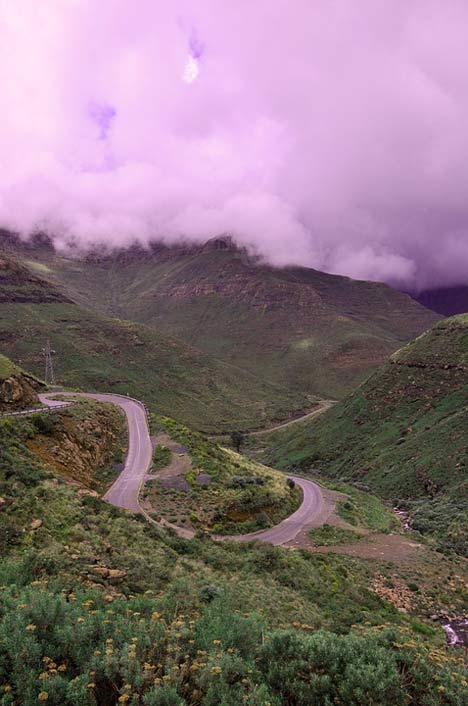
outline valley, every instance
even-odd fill
[[[0,422],[0,695],[4,701],[26,685],[28,706],[40,699],[55,704],[150,704],[148,693],[168,704],[205,706],[216,682],[213,706],[221,699],[234,706],[239,702],[301,705],[306,681],[277,683],[268,666],[287,660],[291,643],[295,654],[307,651],[307,667],[313,676],[325,668],[313,651],[327,646],[326,672],[333,675],[335,655],[351,664],[385,665],[402,700],[423,696],[430,705],[445,706],[446,695],[461,706],[465,685],[464,658],[448,644],[442,625],[454,630],[463,623],[467,601],[463,525],[453,511],[464,484],[450,483],[438,449],[445,447],[444,462],[464,473],[461,427],[463,416],[465,318],[446,320],[400,351],[342,402],[299,393],[292,385],[258,374],[162,334],[151,325],[110,318],[79,299],[51,277],[4,253],[0,295],[0,332],[3,351],[15,357],[0,359],[2,416]],[[429,474],[413,473],[402,455],[390,474],[379,473],[412,437],[426,430],[432,417]],[[40,378],[43,361],[38,343],[49,337],[58,353],[54,359],[61,388],[51,391]],[[428,506],[454,515],[450,532],[428,532],[417,526],[417,514],[426,519]],[[362,474],[366,434],[380,441],[376,429],[391,447],[375,449],[374,473]],[[359,680],[369,706],[381,691],[368,678]],[[393,508],[398,488],[398,507],[411,517],[412,532],[405,531]],[[366,421],[362,422],[369,388],[379,390]],[[53,412],[11,416],[42,404],[53,405]],[[336,673],[335,703],[350,681]],[[18,665],[13,644],[33,655]],[[389,434],[391,414],[398,415],[398,436]],[[240,454],[232,448],[234,431],[240,430]],[[317,452],[316,438],[336,451]],[[420,681],[421,668],[433,678]]]
[[[343,402],[318,417],[262,437],[261,444],[251,441],[251,456],[291,472],[304,470],[316,477],[352,482],[375,492],[410,514],[412,526],[445,547],[467,554],[466,495],[468,459],[467,455],[466,428],[468,409],[467,384],[468,362],[468,316],[460,315],[443,321],[392,356],[386,364]]]
[[[468,706],[468,229],[467,48],[468,2],[344,0],[285,1],[147,0],[0,0],[1,167],[0,172],[0,706]]]

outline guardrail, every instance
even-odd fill
[[[128,395],[124,395],[119,393],[110,392],[108,393],[96,393],[94,394],[110,395],[124,399],[132,401],[142,408],[145,414],[146,420],[149,428],[150,424],[150,412],[148,408],[145,403],[139,400]],[[86,395],[88,393],[82,393]],[[94,393],[89,393],[92,394]]]
[[[62,405],[57,405],[53,407],[49,407],[45,406],[44,407],[27,410],[21,410],[13,412],[4,412],[0,413],[0,418],[3,418],[15,416],[22,416],[35,414],[42,413],[50,414],[51,413],[55,413],[61,410],[66,407],[70,406],[73,403],[65,403]]]
[[[46,406],[39,408],[24,410],[20,410],[12,412],[6,412],[0,413],[0,418],[6,417],[27,415],[41,413],[51,414],[61,410],[66,407],[70,406],[74,403],[70,401],[52,406]],[[146,404],[137,399],[130,396],[112,392],[106,393],[91,393],[89,395],[95,394],[110,395],[131,401],[137,404],[144,412],[148,428],[150,428],[150,412]],[[88,396],[88,393],[82,393],[74,391],[68,392],[64,391],[57,392],[43,393],[52,395],[57,394],[67,394],[71,395],[75,394],[81,396]]]

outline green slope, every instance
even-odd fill
[[[445,537],[449,545],[466,551],[468,532],[466,522],[468,494],[468,315],[460,315],[440,322],[428,332],[393,355],[384,366],[346,400],[315,420],[291,427],[264,440],[267,461],[282,467],[308,469],[314,467],[335,478],[351,479],[369,486],[388,499],[400,499],[412,512],[417,527]]]
[[[435,706],[463,706],[467,674],[461,654],[446,648],[442,629],[425,619],[426,611],[449,602],[452,610],[461,611],[463,598],[461,567],[436,555],[438,579],[419,591],[407,615],[379,596],[374,587],[384,569],[387,582],[392,585],[393,569],[334,555],[318,555],[257,544],[216,543],[200,536],[188,542],[113,507],[60,478],[30,449],[44,435],[32,419],[0,420],[0,491],[1,499],[0,552],[0,702],[5,706],[35,706],[40,702],[56,706],[204,706],[249,704],[253,706],[319,706],[338,703],[366,706],[402,706],[408,703]],[[405,567],[407,586],[421,580],[421,568]],[[94,405],[89,414],[99,419],[99,406]],[[81,403],[81,416],[89,403]],[[77,445],[76,454],[86,452]],[[99,468],[105,472],[105,458]]]
[[[90,312],[76,305],[49,282],[4,254],[0,261],[0,344],[3,352],[24,367],[40,375],[43,370],[42,347],[48,338],[56,351],[55,362],[57,381],[64,385],[91,390],[111,391],[136,396],[159,410],[199,429],[216,431],[236,427],[246,428],[258,426],[270,419],[287,417],[292,410],[301,410],[308,402],[299,395],[261,379],[250,373],[212,359],[194,348],[164,335],[154,329]]]
[[[6,356],[0,355],[0,382],[8,378],[12,375],[19,370]]]
[[[217,249],[215,242],[199,248],[154,246],[149,252],[135,249],[111,255],[95,255],[80,259],[69,259],[55,255],[51,249],[33,249],[23,254],[30,267],[41,267],[44,274],[59,285],[73,300],[104,313],[146,324],[197,347],[209,354],[302,393],[330,397],[340,397],[353,389],[391,353],[435,323],[439,317],[408,297],[383,284],[357,281],[304,268],[276,269],[252,260],[236,248]]]

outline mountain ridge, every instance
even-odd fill
[[[338,399],[349,392],[393,352],[437,321],[440,316],[418,304],[414,300],[382,283],[365,282],[300,267],[274,268],[234,246],[232,241],[225,237],[200,246],[191,244],[167,246],[156,242],[146,250],[140,246],[113,252],[103,250],[66,258],[48,247],[28,248],[21,254],[28,267],[46,267],[44,274],[65,296],[85,307],[109,316],[115,316],[147,325],[196,347],[210,356],[229,363],[302,394]]]
[[[48,338],[58,353],[55,362],[57,381],[67,386],[95,390],[134,394],[149,403],[157,403],[161,410],[196,428],[209,431],[229,430],[235,427],[250,428],[271,420],[285,418],[309,406],[307,398],[237,368],[211,358],[196,348],[143,325],[110,317],[82,308],[43,275],[48,273],[46,266],[34,261],[28,265],[17,261],[4,251],[0,256],[0,345],[2,350],[19,364],[38,374],[42,374],[43,364],[42,347]]]

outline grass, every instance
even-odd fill
[[[317,418],[262,438],[261,443],[263,450],[258,455],[264,462],[286,469],[315,470],[326,476],[367,486],[394,504],[409,508],[415,519],[415,527],[436,538],[446,548],[468,553],[466,514],[463,519],[463,501],[468,465],[468,448],[466,442],[466,429],[468,422],[468,389],[466,385],[466,372],[468,368],[468,315],[460,315],[444,321],[394,355],[388,363],[342,403]]]
[[[392,568],[334,555],[316,555],[257,544],[215,543],[202,535],[188,542],[90,496],[82,496],[27,444],[38,435],[31,418],[0,420],[0,494],[2,501],[0,532],[0,697],[5,705],[15,703],[31,706],[43,700],[58,706],[134,703],[192,705],[194,690],[199,704],[224,703],[235,706],[247,695],[254,706],[287,703],[311,706],[317,702],[317,693],[306,691],[319,679],[330,685],[332,704],[344,692],[352,704],[352,688],[358,688],[361,706],[377,703],[371,674],[391,675],[378,702],[386,706],[423,697],[434,706],[463,704],[463,667],[458,656],[445,649],[443,631],[428,624],[416,608],[429,592],[460,611],[467,600],[459,563],[432,557],[428,564],[437,575],[427,589],[420,569],[408,565],[405,580],[418,585],[414,610],[407,616],[372,590],[376,574],[392,575]],[[83,406],[74,411],[77,426],[83,423],[87,412]],[[59,415],[53,433],[59,433],[66,418]],[[82,438],[75,451],[84,454],[88,451]],[[336,670],[336,664],[347,664],[345,673]],[[31,520],[43,522],[33,530]]]
[[[396,529],[400,526],[393,513],[382,501],[381,499],[370,493],[361,491],[348,484],[336,483],[327,485],[340,492],[346,493],[348,498],[337,503],[336,508],[337,514],[350,524],[357,527],[368,529],[374,531],[386,533]]]
[[[326,524],[321,527],[309,530],[308,535],[309,538],[315,546],[331,546],[345,544],[349,544],[368,539],[365,535],[352,530]]]
[[[4,355],[0,355],[0,381],[4,380],[10,377],[15,371],[15,367],[11,360]]]
[[[379,283],[361,282],[304,268],[274,268],[250,260],[237,251],[227,251],[160,247],[150,252],[120,253],[87,261],[71,260],[37,250],[35,259],[50,270],[48,277],[61,285],[73,300],[100,313],[145,324],[167,335],[176,337],[214,357],[262,379],[273,381],[295,393],[340,398],[351,390],[403,343],[419,334],[437,320],[437,315],[423,308],[407,296]]]
[[[153,425],[163,428],[173,439],[181,442],[188,451],[192,467],[182,478],[186,488],[167,488],[163,481],[157,479],[148,482],[145,487],[145,496],[158,515],[174,523],[221,534],[245,533],[275,525],[296,510],[301,500],[301,492],[295,488],[290,488],[283,474],[254,462],[229,449],[223,448],[169,418],[160,417],[153,419]]]
[[[155,449],[153,455],[153,460],[152,471],[154,472],[160,470],[170,464],[172,454],[170,450],[166,447],[162,445],[158,445]]]
[[[212,359],[198,350],[148,327],[90,312],[72,303],[53,285],[12,261],[9,269],[2,269],[0,281],[0,331],[3,352],[20,365],[38,375],[43,373],[42,347],[48,338],[55,352],[54,365],[58,383],[73,388],[130,394],[191,426],[207,431],[228,431],[234,428],[246,428],[287,417],[291,411],[299,411],[307,406],[307,401],[300,395],[256,377],[251,373]]]

